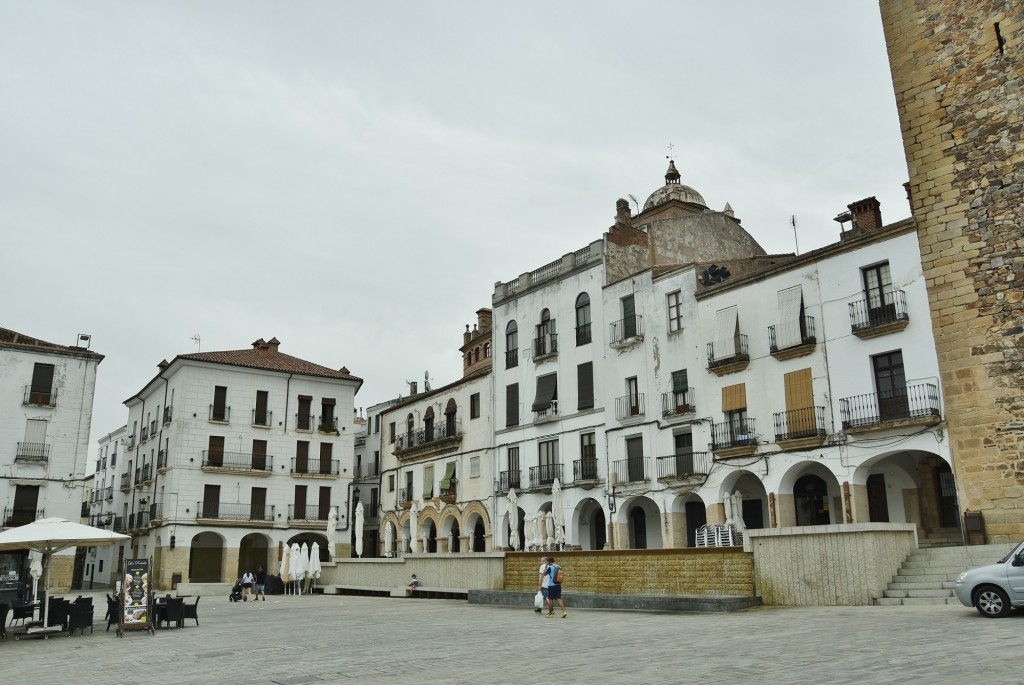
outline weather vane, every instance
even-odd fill
[[[198,333],[191,337],[191,339],[197,346],[197,352],[201,351],[201,339],[199,334]]]
[[[674,145],[671,143],[669,143],[668,146],[669,155],[667,155],[667,159],[674,160]]]

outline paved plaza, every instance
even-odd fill
[[[1024,613],[1000,620],[985,619],[971,609],[956,606],[797,608],[758,608],[730,614],[673,614],[569,609],[569,619],[539,617],[531,609],[469,605],[465,601],[334,596],[273,597],[255,604],[230,604],[226,597],[203,597],[200,603],[200,625],[149,634],[104,632],[102,592],[97,597],[97,628],[93,635],[0,641],[0,672],[3,682],[21,685],[63,684],[92,685],[134,684],[303,685],[310,683],[410,684],[605,683],[625,685],[695,683],[829,684],[910,683],[981,685],[1024,682],[1021,645]]]

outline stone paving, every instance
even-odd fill
[[[632,685],[692,683],[771,683],[829,685],[877,683],[980,684],[1024,683],[1020,646],[1024,612],[994,621],[960,606],[758,608],[724,614],[679,614],[570,609],[568,619],[547,619],[526,608],[469,605],[465,601],[337,596],[274,596],[255,604],[231,604],[226,597],[204,597],[200,603],[200,625],[150,634],[103,632],[103,593],[99,593],[95,634],[0,641],[0,681],[20,685],[107,685],[124,683],[177,684],[301,685],[327,683],[394,684],[605,683]]]

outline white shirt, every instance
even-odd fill
[[[254,576],[250,573],[246,573],[243,575],[242,582],[245,583],[253,583],[254,581]]]
[[[542,575],[541,587],[549,587],[551,583],[550,576],[548,572],[548,565],[546,562],[540,565],[539,571],[539,575]]]

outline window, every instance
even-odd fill
[[[374,416],[374,428],[373,432],[376,434],[380,434],[381,421],[381,417],[378,413],[378,415]]]
[[[480,456],[475,456],[470,458],[470,478],[476,478],[480,477]]]
[[[625,297],[621,298],[621,303],[623,322],[623,338],[635,337],[637,334],[637,324],[635,312],[635,304],[634,297],[632,294]]]
[[[895,318],[895,307],[890,270],[888,262],[883,263],[862,269],[862,274],[865,298],[867,302],[869,322],[888,322]]]
[[[594,404],[593,373],[593,366],[592,362],[587,362],[577,366],[578,394],[578,410],[593,408]]]
[[[226,404],[227,387],[223,386],[215,386],[214,401],[211,410],[210,420],[217,421],[228,421],[228,408]]]
[[[453,489],[457,481],[456,476],[456,462],[448,462],[446,465],[444,475],[439,484],[439,494],[454,494]]]
[[[517,382],[506,387],[506,426],[509,427],[519,425],[519,387]]]
[[[532,407],[532,411],[536,412],[540,415],[557,414],[557,374],[553,373],[542,376],[537,379],[536,395]]]
[[[625,475],[628,482],[636,482],[645,480],[645,461],[643,453],[643,438],[640,436],[625,438],[626,456],[626,474],[619,474],[620,476]]]
[[[775,331],[775,345],[777,349],[784,349],[801,344],[806,338],[806,323],[801,285],[777,292],[777,319]]]
[[[395,487],[395,474],[389,474],[388,479],[388,492],[393,492]]]
[[[423,475],[423,495],[424,499],[433,497],[434,489],[434,469],[432,465],[424,466]]]
[[[332,475],[338,472],[333,466],[333,443],[329,442],[320,442],[320,463],[318,473],[322,475]]]
[[[545,308],[541,313],[540,323],[536,328],[536,336],[534,344],[534,356],[538,357],[557,352],[557,339],[555,335],[555,321],[551,319],[549,310]]]
[[[312,400],[311,396],[298,395],[297,430],[311,430],[312,422],[311,408]]]
[[[225,440],[223,436],[209,436],[208,441],[208,450],[207,465],[217,467],[223,466],[224,454],[224,448]]]
[[[638,388],[638,381],[637,377],[631,377],[626,379],[626,383],[628,407],[628,416],[635,416],[642,413],[641,409],[640,394]]]
[[[335,399],[331,398],[322,398],[321,403],[321,416],[319,430],[322,432],[338,432],[337,419],[335,415]]]
[[[784,374],[784,388],[786,411],[784,415],[785,422],[781,427],[781,432],[783,436],[797,437],[809,435],[814,435],[817,429],[817,423],[814,409],[812,371],[809,367]]]
[[[446,437],[453,437],[458,434],[457,405],[454,399],[449,399],[445,409],[445,419]]]
[[[518,331],[516,321],[510,321],[506,328],[506,368],[512,368],[518,366]]]
[[[883,421],[905,418],[909,415],[909,407],[906,389],[906,383],[901,350],[878,355],[872,357],[872,365],[878,398],[879,418]]]
[[[480,393],[473,393],[470,397],[470,418],[473,419],[479,418],[480,414]]]
[[[428,407],[424,413],[424,438],[426,442],[430,442],[435,439],[434,430],[434,415],[433,406]],[[410,413],[408,420],[411,428],[412,422],[412,416]],[[411,440],[409,446],[412,445]]]
[[[51,364],[35,363],[33,370],[32,379],[27,400],[27,404],[38,405],[53,405],[53,381],[55,366]]]
[[[738,343],[739,338],[738,315],[737,307],[735,306],[716,311],[716,334],[712,349],[714,360],[727,359],[736,356],[740,347]]]
[[[692,433],[688,432],[685,432],[674,435],[675,476],[680,476],[689,475],[694,473],[692,440]]]
[[[415,428],[415,422],[413,413],[408,413],[406,421],[406,427],[407,443],[406,447],[410,447],[413,446],[413,435]]]
[[[682,318],[681,297],[680,290],[667,294],[668,318],[669,332],[676,332],[682,330]]]
[[[540,484],[548,484],[553,482],[555,478],[559,477],[558,446],[558,440],[539,441],[538,446],[539,471],[538,475]]]
[[[485,359],[489,359],[492,355],[492,347],[490,342],[486,342],[484,346],[484,355]]]
[[[591,320],[590,299],[588,294],[584,292],[577,297],[575,306],[576,318],[576,342],[577,346],[585,345],[592,341],[591,328]]]
[[[689,411],[689,392],[687,371],[685,369],[672,372],[672,387],[673,407],[676,412],[684,411]]]
[[[296,446],[296,453],[294,469],[294,473],[308,473],[308,468],[309,448],[310,444],[309,441],[297,441]]]
[[[377,488],[370,488],[370,516],[376,517],[379,510],[379,494]]]
[[[737,445],[748,445],[751,438],[747,420],[747,408],[745,384],[741,383],[722,388],[722,410],[725,415],[728,433],[725,437],[726,444]]]
[[[269,392],[262,390],[258,390],[256,394],[256,400],[253,418],[253,425],[262,426],[269,426],[269,414],[268,410]]]
[[[588,460],[596,460],[596,444],[595,433],[591,432],[589,433],[584,433],[580,435],[580,442],[581,458]]]
[[[307,485],[296,485],[294,488],[294,518],[303,520],[308,519],[307,506]]]
[[[253,439],[252,444],[251,466],[253,470],[262,471],[267,470],[267,448],[268,442],[265,440],[259,440]]]
[[[396,432],[396,423],[392,421],[389,425],[389,444],[393,444],[395,442]]]

